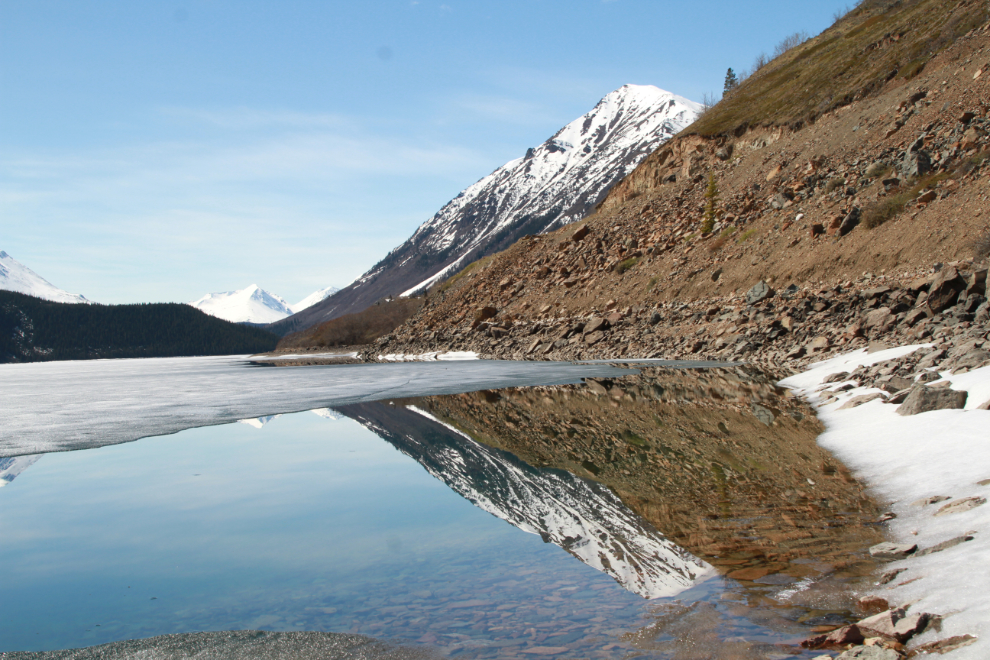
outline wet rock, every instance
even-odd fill
[[[986,499],[982,497],[978,497],[974,496],[961,499],[945,505],[936,512],[933,516],[939,516],[968,511],[977,507],[981,506],[986,503]]]
[[[878,580],[877,585],[880,586],[888,584],[898,577],[898,576],[907,570],[903,568],[901,568],[888,571],[884,572]]]
[[[864,642],[864,637],[859,628],[855,625],[848,625],[837,629],[827,634],[810,638],[802,642],[801,646],[805,648],[815,649],[831,647],[842,646],[849,644],[858,644]]]
[[[895,608],[862,620],[855,624],[865,636],[877,636],[903,643],[925,629],[932,617],[926,613],[910,613],[904,608]]]
[[[752,305],[769,298],[773,296],[773,289],[764,281],[760,281],[749,290],[746,295],[747,304]]]
[[[857,646],[845,651],[838,656],[836,660],[900,660],[901,656],[895,650],[875,645],[869,646]]]
[[[914,387],[904,401],[898,408],[896,412],[900,415],[905,416],[913,415],[936,410],[949,409],[964,409],[968,394],[964,391],[960,391],[942,388],[933,388],[918,384]]]
[[[857,606],[860,611],[870,614],[876,614],[890,609],[890,606],[887,600],[878,596],[869,595],[861,598],[857,601]]]
[[[917,544],[900,544],[888,542],[884,542],[873,546],[868,550],[871,556],[878,559],[886,559],[891,560],[902,559],[914,553],[917,549]]]

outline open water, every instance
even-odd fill
[[[762,377],[737,368],[696,371],[661,369],[625,370],[606,365],[549,365],[513,373],[479,362],[474,380],[440,379],[430,365],[394,365],[388,382],[379,400],[359,378],[349,389],[346,376],[363,367],[259,369],[223,362],[221,395],[239,403],[225,407],[204,394],[183,410],[174,390],[209,392],[203,362],[190,361],[192,367],[153,365],[152,377],[174,380],[143,384],[154,423],[173,431],[161,408],[169,395],[180,425],[211,424],[138,440],[150,428],[139,404],[121,405],[139,381],[85,393],[101,413],[61,415],[38,401],[15,412],[18,425],[36,416],[35,442],[70,451],[23,455],[32,438],[3,436],[0,477],[0,651],[50,651],[199,631],[353,632],[421,652],[464,658],[562,657],[763,658],[813,657],[794,646],[816,627],[849,619],[849,587],[872,569],[864,549],[880,535],[868,522],[876,511],[854,483],[814,446],[815,422]],[[240,393],[228,374],[239,368],[250,378],[263,373],[275,401]],[[149,366],[106,362],[88,380],[110,383],[117,364],[125,381]],[[253,404],[264,417],[218,425]],[[294,401],[291,387],[273,387],[283,376],[302,386]],[[20,368],[21,387],[44,389]],[[278,414],[314,403],[328,404],[309,412]],[[107,435],[99,434],[99,414],[107,417]],[[319,381],[332,383],[333,392],[317,392]],[[822,485],[809,489],[807,471]]]

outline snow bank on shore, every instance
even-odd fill
[[[452,361],[479,360],[477,352],[467,351],[453,351],[451,352],[430,352],[422,354],[395,354],[379,355],[379,360],[389,362],[433,361]]]
[[[911,605],[912,610],[945,616],[941,632],[931,631],[912,641],[913,645],[970,633],[980,638],[974,644],[956,650],[945,656],[957,660],[990,658],[990,572],[990,505],[983,504],[965,511],[936,515],[942,507],[965,498],[990,498],[990,411],[976,409],[990,399],[990,366],[963,374],[939,373],[952,389],[970,393],[964,410],[935,410],[907,417],[896,414],[897,405],[883,403],[883,397],[853,408],[839,410],[852,397],[881,391],[858,386],[838,394],[838,400],[821,405],[823,380],[831,375],[897,358],[930,345],[911,345],[868,354],[863,349],[810,366],[809,370],[780,382],[818,406],[818,414],[827,429],[818,442],[837,456],[882,499],[889,502],[896,517],[887,524],[896,541],[918,545],[918,553],[891,563],[887,570],[905,569],[887,585],[878,585],[875,593],[894,605]],[[969,535],[973,539],[925,556],[924,551],[940,543]],[[937,495],[946,500],[926,505],[917,502]],[[826,387],[831,391],[845,384],[839,381]]]

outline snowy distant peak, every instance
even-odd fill
[[[14,259],[4,251],[0,251],[0,289],[21,293],[56,302],[67,303],[92,303],[81,295],[70,293],[56,287],[28,268]]]
[[[43,454],[38,454],[34,455],[26,455],[9,458],[0,458],[0,488],[11,482],[22,472],[39,460]]]
[[[275,322],[290,315],[292,310],[287,302],[279,296],[270,293],[253,284],[245,288],[237,291],[209,294],[189,304],[210,315],[235,323],[257,323],[262,324]]]
[[[291,309],[293,313],[297,313],[318,303],[337,292],[339,289],[331,286],[315,292],[311,294],[302,300],[295,304],[291,305]]]

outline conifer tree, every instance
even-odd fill
[[[735,73],[732,68],[729,68],[725,77],[724,86],[724,94],[729,92],[733,90],[738,84],[738,79]]]
[[[718,214],[718,207],[719,193],[713,171],[709,175],[708,182],[705,194],[705,203],[704,218],[701,229],[703,235],[707,235],[713,231],[715,222]]]

